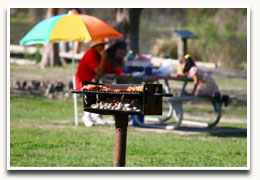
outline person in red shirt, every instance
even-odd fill
[[[84,55],[80,61],[78,67],[77,72],[75,77],[76,85],[76,89],[81,90],[82,88],[82,81],[87,81],[91,82],[92,81],[99,82],[100,75],[107,73],[112,73],[120,74],[120,68],[123,68],[123,59],[126,54],[127,50],[127,46],[125,42],[117,42],[106,51],[104,47],[107,42],[103,40],[92,41],[91,47]],[[93,113],[84,112],[82,119],[86,127],[93,126],[95,123],[100,124],[104,124],[101,115]]]
[[[76,75],[76,89],[79,89],[78,90],[82,89],[82,85],[81,81],[91,81],[95,80],[95,82],[99,82],[99,76],[106,73],[113,73],[117,75],[119,75],[123,72],[124,64],[124,57],[126,56],[127,52],[127,44],[123,41],[118,41],[115,43],[105,51],[104,47],[107,42],[103,40],[99,40],[93,42],[90,49],[86,52],[80,61]]]
[[[94,80],[97,82],[99,81],[99,76],[106,72],[107,71],[112,70],[112,66],[109,61],[106,54],[104,47],[107,42],[103,40],[100,40],[92,42],[91,47],[84,55],[80,61],[78,67],[75,79],[76,79],[76,89],[80,90],[81,88],[82,90],[82,81],[88,81],[90,82]]]

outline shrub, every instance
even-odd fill
[[[170,58],[177,59],[177,42],[172,39],[157,38],[155,43],[151,48],[151,53],[154,57],[155,56],[163,58]]]
[[[182,29],[188,29],[199,37],[199,39],[189,44],[190,51],[200,52],[201,60],[213,62],[217,65],[222,64],[222,66],[230,68],[246,68],[247,53],[246,38],[246,31],[244,31],[244,27],[241,28],[239,22],[245,22],[246,20],[245,9],[221,9],[216,11],[212,10],[198,9],[191,9],[187,11],[187,22]]]
[[[35,54],[32,54],[28,52],[28,46],[25,46],[24,49],[24,58],[27,59],[36,61],[38,64],[41,60],[41,56],[42,57],[41,53],[42,45],[38,44],[36,46],[36,50]]]
[[[151,50],[151,54],[154,56],[160,57],[163,58],[169,58],[176,59],[178,58],[177,51],[177,38],[173,36],[172,38],[168,39],[164,38],[158,39],[156,39],[156,43],[152,46]],[[192,44],[194,40],[188,40],[188,52],[196,61],[200,61],[202,60],[201,55],[197,50]]]

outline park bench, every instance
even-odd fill
[[[134,118],[139,126],[145,127],[158,128],[173,129],[177,129],[179,128],[181,124],[192,125],[208,128],[211,128],[218,124],[221,118],[222,112],[222,107],[224,103],[224,102],[217,99],[213,97],[205,97],[197,96],[185,95],[185,89],[188,83],[193,81],[190,79],[177,79],[179,80],[183,80],[184,82],[182,87],[178,94],[175,96],[167,98],[165,98],[165,100],[168,104],[169,110],[167,116],[162,118],[153,118],[149,117],[145,118],[145,120],[150,121],[154,121],[165,122],[172,118],[173,117],[175,121],[175,123],[171,125],[161,125],[145,124],[140,122],[138,118]],[[211,103],[215,112],[216,112],[216,118],[212,120],[212,121],[208,123],[189,121],[183,121],[184,112],[183,107],[183,103],[188,101],[197,102],[198,102],[202,101]],[[167,79],[165,79],[164,84],[164,89],[166,93],[170,93],[170,90]],[[236,99],[236,97],[232,96],[228,96],[229,98],[229,103],[230,103]]]
[[[178,129],[181,124],[192,125],[208,128],[214,127],[220,120],[221,119],[222,109],[224,102],[212,97],[208,97],[190,96],[174,96],[172,97],[166,99],[168,100],[166,100],[169,104],[169,113],[166,118],[154,118],[148,117],[144,119],[147,121],[157,121],[164,122],[168,120],[172,117],[175,119],[175,123],[170,125],[156,124],[145,124],[141,122],[140,122],[138,118],[135,118],[136,123],[140,126],[143,127],[157,128],[174,129]],[[183,103],[188,101],[197,102],[201,101],[205,101],[211,103],[216,113],[216,118],[211,121],[211,122],[207,123],[190,121],[183,121],[184,112],[183,107]],[[230,102],[236,99],[235,97],[229,97],[229,102]]]
[[[170,97],[164,98],[164,102],[168,103],[168,109],[169,107],[168,114],[164,117],[157,117],[159,118],[151,117],[145,117],[145,121],[159,122],[162,124],[146,124],[140,121],[137,117],[133,117],[138,126],[143,127],[151,128],[168,129],[176,129],[182,124],[195,125],[205,127],[209,127],[207,128],[213,127],[219,122],[221,118],[223,102],[220,101],[215,98],[209,97],[190,96],[185,94],[185,90],[188,83],[194,81],[190,78],[185,78],[163,77],[154,77],[146,76],[138,77],[112,76],[106,75],[102,78],[111,79],[116,79],[117,83],[131,82],[140,83],[144,82],[147,83],[158,83],[158,80],[163,80],[163,86],[165,94],[166,93],[170,95],[171,91],[168,80],[180,81],[184,82],[180,90],[177,95]],[[183,109],[183,103],[188,101],[197,102],[202,101],[211,103],[216,113],[216,119],[209,123],[203,123],[191,121],[183,121],[184,110]],[[175,123],[173,125],[163,124],[162,123],[168,121],[173,117],[175,119]],[[229,97],[230,102],[236,99],[235,97]]]
[[[176,96],[168,99],[169,103],[171,103],[171,105],[173,109],[172,114],[176,122],[174,126],[174,129],[176,129],[181,125],[183,118],[183,103],[189,101],[195,102],[202,101],[210,102],[212,105],[216,113],[216,117],[212,122],[206,123],[195,123],[186,121],[186,124],[195,124],[206,127],[210,128],[213,127],[220,121],[222,112],[222,107],[224,103],[224,102],[217,99],[213,97],[208,97],[190,96]],[[229,100],[230,102],[236,98],[234,97],[229,97]]]

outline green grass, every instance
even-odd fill
[[[10,69],[11,75],[10,73],[11,82],[15,80],[20,80],[18,81],[25,80],[29,81],[33,80],[42,81],[42,80],[51,82],[60,81],[67,83],[72,80],[72,65],[70,64],[66,64],[62,66],[60,66],[48,67],[44,69],[40,69],[39,65],[37,64],[18,65],[15,63],[11,63],[10,65]],[[77,64],[75,67],[75,73],[76,71]],[[11,73],[14,72],[16,73]]]
[[[134,164],[128,164],[131,166],[158,166],[181,167],[202,167],[209,166],[207,167],[220,166],[240,166],[247,161],[241,160],[241,156],[246,156],[246,152],[239,148],[246,149],[246,144],[241,145],[240,139],[233,139],[231,144],[230,139],[217,139],[210,137],[206,137],[205,139],[200,136],[185,136],[170,134],[172,133],[154,135],[154,133],[147,133],[145,137],[140,137],[140,133],[133,136],[129,137],[128,150],[128,159]],[[233,158],[238,158],[235,163]],[[153,137],[151,141],[149,137]],[[133,139],[135,141],[130,141]],[[236,157],[234,156],[239,155]]]
[[[242,78],[221,78],[217,77],[219,78],[214,78],[219,87],[220,90],[225,90],[223,91],[232,90],[242,90],[243,92],[247,92],[247,80]]]
[[[11,94],[10,102],[11,106],[10,111],[10,161],[11,167],[108,167],[113,165],[114,143],[114,125],[97,126],[89,128],[84,127],[81,121],[78,127],[73,126],[73,101],[53,100],[44,99],[38,96]],[[126,167],[229,167],[245,167],[247,162],[247,140],[245,132],[227,134],[219,133],[214,134],[207,132],[203,132],[195,134],[188,134],[182,135],[170,132],[161,133],[141,131],[130,126],[128,130],[126,160]],[[223,127],[237,125],[228,123],[224,124],[218,124]],[[240,128],[245,127],[243,123]]]
[[[223,104],[222,111],[222,117],[229,118],[233,118],[246,119],[247,117],[247,102],[243,100],[233,101],[229,106],[225,107]],[[189,103],[187,106],[184,102],[183,109],[184,107],[184,112],[203,115],[210,113],[211,114],[216,114],[214,109],[210,102],[204,103],[206,102],[201,102],[199,103]]]

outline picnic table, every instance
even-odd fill
[[[130,76],[124,75],[105,74],[101,76],[101,80],[105,81],[109,81],[120,84],[128,83],[132,84],[151,83],[159,83],[159,79],[163,81],[163,86],[164,92],[168,94],[171,93],[171,89],[169,85],[169,81],[179,81],[183,82],[181,89],[178,91],[177,95],[170,97],[165,98],[169,108],[168,113],[165,117],[154,118],[148,117],[145,118],[146,121],[157,121],[162,124],[147,124],[140,122],[136,117],[137,124],[142,127],[158,128],[171,129],[176,129],[183,123],[193,125],[197,125],[205,127],[214,127],[219,121],[221,117],[222,107],[223,103],[219,101],[214,98],[208,97],[201,97],[195,96],[185,95],[185,91],[186,87],[189,82],[193,82],[193,79],[189,78],[179,77],[178,78],[172,77],[163,77],[155,75],[148,75],[137,77]],[[183,118],[183,101],[207,101],[212,103],[214,109],[217,115],[216,119],[209,123],[190,122],[188,121],[182,122]],[[161,123],[173,118],[175,119],[175,123],[171,125],[163,124]]]

